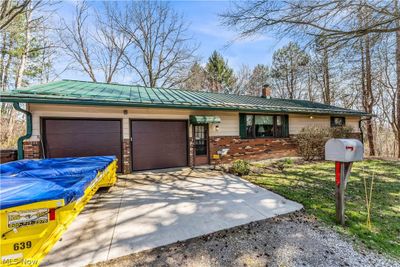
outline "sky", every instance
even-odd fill
[[[200,62],[204,64],[215,49],[222,54],[232,68],[237,71],[243,65],[247,65],[251,68],[258,64],[265,64],[270,65],[272,61],[272,56],[274,51],[286,44],[288,40],[284,40],[277,39],[271,34],[266,33],[245,39],[238,39],[238,33],[228,29],[221,25],[220,17],[217,15],[222,13],[231,7],[232,3],[228,1],[170,1],[170,5],[174,10],[183,15],[184,19],[189,25],[188,32],[199,45],[197,52]],[[71,0],[62,2],[58,10],[58,14],[67,21],[71,19],[74,8],[74,2]],[[89,80],[86,75],[77,71],[67,71],[60,75],[59,79],[72,79]],[[57,64],[59,69],[63,68],[65,61],[61,59]],[[92,5],[101,5],[101,2],[88,2]]]

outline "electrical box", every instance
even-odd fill
[[[355,139],[331,139],[326,142],[325,147],[325,160],[340,162],[350,162],[359,161],[363,160],[364,150],[363,144],[359,140]]]

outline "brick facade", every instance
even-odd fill
[[[123,172],[124,174],[128,174],[132,172],[131,164],[132,160],[131,155],[131,148],[130,139],[123,139],[122,149],[123,148],[122,154],[123,152],[122,159],[122,166]]]
[[[242,139],[238,136],[222,136],[220,137],[210,137],[210,150],[211,164],[228,163],[236,159],[257,160],[272,158],[286,157],[293,156],[297,156],[296,145],[292,138],[268,138],[246,139]],[[213,159],[213,155],[217,154],[217,151],[223,148],[228,148],[229,150],[228,154],[220,159]]]
[[[23,146],[24,154],[24,158],[27,159],[40,159],[41,155],[41,148],[40,141],[24,141]]]

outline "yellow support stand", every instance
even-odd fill
[[[0,253],[1,259],[0,266],[38,266],[43,259],[59,239],[70,224],[82,210],[100,187],[108,187],[113,186],[116,182],[117,161],[115,159],[104,171],[98,172],[97,176],[85,190],[83,196],[77,200],[65,205],[64,199],[38,202],[20,206],[8,208],[0,211],[1,225]]]

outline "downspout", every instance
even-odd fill
[[[32,135],[32,114],[27,110],[22,109],[19,105],[21,104],[18,102],[14,102],[13,105],[14,109],[25,114],[26,116],[26,134],[23,136],[19,137],[18,142],[17,140],[18,150],[18,160],[20,160],[24,158],[23,144],[24,140],[29,139]]]

